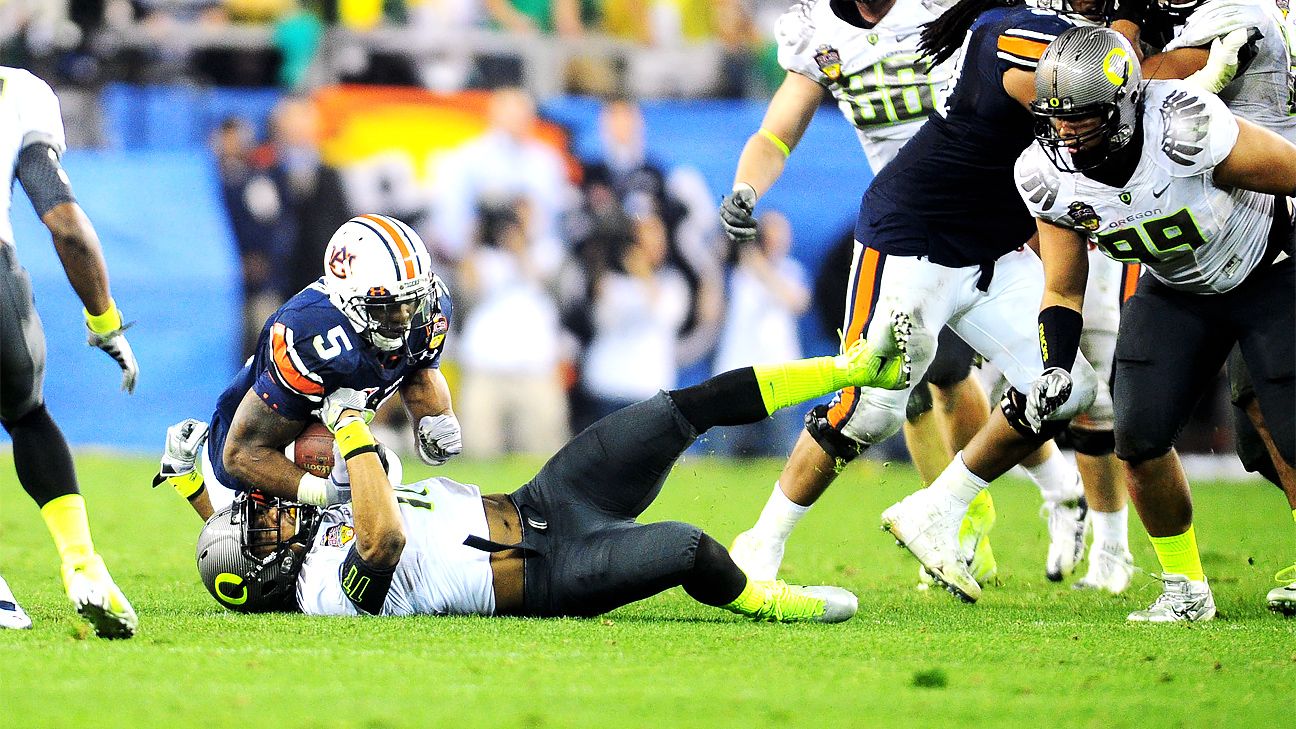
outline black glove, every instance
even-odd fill
[[[724,197],[719,211],[722,224],[726,234],[731,241],[738,243],[753,241],[757,233],[757,222],[752,214],[757,196],[751,185],[740,183],[733,192]]]

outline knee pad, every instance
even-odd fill
[[[806,430],[825,452],[833,459],[839,468],[862,454],[863,446],[832,427],[828,419],[829,405],[821,404],[808,411],[805,417]]]
[[[1077,428],[1072,426],[1068,430],[1069,438],[1072,446],[1077,453],[1096,457],[1103,456],[1113,453],[1115,448],[1114,432],[1110,430],[1093,430]]]
[[[1042,444],[1062,432],[1067,428],[1069,421],[1065,420],[1045,420],[1039,433],[1034,432],[1025,419],[1026,401],[1026,396],[1011,386],[1005,393],[1000,402],[1000,408],[1008,422],[1020,435],[1029,441]]]
[[[906,404],[906,420],[913,422],[933,409],[934,401],[928,381],[922,380],[913,389]]]

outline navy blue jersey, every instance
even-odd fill
[[[322,279],[292,297],[267,320],[260,335],[256,351],[219,398],[210,426],[208,453],[218,482],[245,491],[255,486],[239,482],[223,468],[222,455],[230,424],[247,391],[252,390],[270,409],[291,420],[307,422],[315,415],[324,396],[342,387],[366,392],[370,409],[375,409],[395,392],[409,373],[438,366],[453,306],[449,296],[440,285],[433,290],[437,298],[432,322],[409,332],[410,356],[403,351],[383,352],[362,338],[340,309],[326,296]]]
[[[877,176],[864,195],[855,237],[865,245],[891,255],[924,256],[936,264],[955,267],[985,264],[1022,245],[1035,232],[1035,225],[1014,187],[1013,169],[1016,159],[1033,140],[1033,122],[1030,113],[1003,89],[1003,75],[1014,68],[1032,72],[1047,43],[1073,23],[1052,12],[1019,5],[988,10],[975,19],[964,46],[959,77],[943,114],[934,114]]]

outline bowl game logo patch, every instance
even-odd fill
[[[338,547],[342,547],[350,543],[354,538],[354,531],[353,527],[347,524],[340,524],[331,527],[326,531],[321,543],[323,546]]]
[[[840,80],[842,74],[841,65],[841,59],[839,51],[831,46],[823,45],[818,47],[817,51],[813,58],[820,69],[829,80],[836,82]]]
[[[1072,220],[1077,230],[1083,230],[1089,232],[1093,232],[1097,231],[1100,225],[1100,218],[1092,206],[1087,203],[1079,201],[1074,201],[1068,207],[1068,215]]]

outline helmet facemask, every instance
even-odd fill
[[[367,294],[353,297],[342,302],[349,317],[360,329],[363,336],[373,345],[384,352],[394,352],[402,349],[407,356],[413,354],[409,344],[409,336],[412,331],[430,326],[435,313],[435,307],[432,289],[425,280],[420,280],[403,293],[393,294],[383,287],[371,288]]]
[[[1035,76],[1036,98],[1029,106],[1035,121],[1034,136],[1055,167],[1069,173],[1091,170],[1105,163],[1134,139],[1138,126],[1141,73],[1134,52],[1122,35],[1106,28],[1094,27],[1076,27],[1064,31],[1046,48],[1037,65]]]
[[[1067,17],[1081,25],[1096,26],[1105,26],[1110,24],[1115,15],[1115,0],[1081,0],[1083,6],[1077,6],[1077,0],[1033,0],[1030,5],[1055,12]]]
[[[197,547],[198,569],[206,587],[219,602],[229,609],[241,612],[264,612],[293,610],[297,574],[320,523],[319,509],[253,493],[238,495],[230,506],[217,512],[208,520],[199,536]]]

